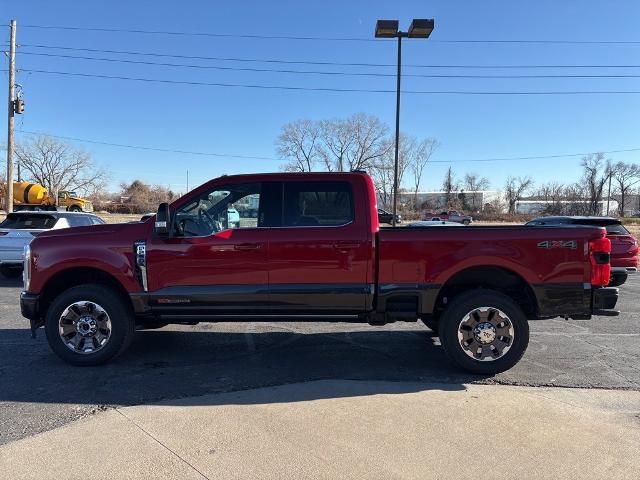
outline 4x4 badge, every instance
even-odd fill
[[[537,244],[537,248],[549,249],[562,248],[573,249],[577,249],[577,241],[574,240],[570,241],[552,240],[550,241],[544,241]]]

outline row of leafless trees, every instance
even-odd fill
[[[532,192],[532,199],[545,201],[547,205],[545,213],[552,214],[573,214],[594,215],[600,212],[599,202],[606,201],[610,196],[616,200],[618,208],[617,214],[623,216],[625,212],[634,209],[629,200],[633,190],[638,190],[640,186],[640,164],[621,162],[614,162],[607,158],[601,153],[584,156],[581,161],[582,177],[578,182],[566,184],[560,181],[553,181],[542,185]]]
[[[618,215],[623,216],[626,211],[634,209],[628,202],[633,190],[640,190],[640,165],[635,163],[615,162],[605,158],[601,152],[583,157],[581,161],[582,174],[579,181],[572,183],[554,181],[542,184],[536,189],[533,179],[528,176],[509,176],[502,188],[504,205],[491,205],[497,210],[505,210],[511,214],[516,213],[517,202],[524,199],[541,201],[546,204],[540,213],[551,214],[596,215],[601,213],[599,202],[605,201],[609,195],[617,201]],[[488,179],[472,174],[467,174],[462,182],[456,180],[453,172],[450,167],[444,177],[442,188],[450,199],[449,206],[459,208],[466,208],[464,192],[487,189],[489,185]]]
[[[286,162],[282,167],[288,171],[312,171],[316,170],[337,171],[367,170],[373,177],[381,201],[385,206],[390,203],[393,191],[394,169],[394,138],[390,134],[388,126],[377,117],[359,113],[344,119],[332,119],[316,121],[305,119],[294,121],[283,126],[277,141],[277,149],[280,156]],[[401,186],[407,175],[411,176],[410,186],[416,196],[427,164],[439,145],[438,141],[432,138],[419,139],[402,133],[398,158],[398,182]]]

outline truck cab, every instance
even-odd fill
[[[59,191],[57,198],[57,206],[65,208],[67,211],[78,212],[93,212],[93,206],[91,201],[85,199],[80,197],[76,192],[72,191]]]

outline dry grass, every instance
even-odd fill
[[[639,238],[640,238],[640,225],[638,224],[627,224],[626,227],[634,237]]]
[[[112,214],[104,212],[96,212],[96,215],[100,216],[105,222],[110,224],[117,223],[125,223],[139,220],[143,216],[140,214]]]

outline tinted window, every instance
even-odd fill
[[[353,221],[353,205],[351,185],[347,182],[292,182],[284,184],[283,226],[337,226],[346,224]]]
[[[93,216],[90,217],[90,218],[93,225],[101,225],[107,223],[99,217]]]
[[[261,216],[261,186],[258,182],[251,184],[237,184],[216,187],[179,208],[175,215],[174,226],[175,234],[179,236],[207,236],[226,229],[253,228],[263,225],[264,220]]]
[[[618,234],[627,235],[630,233],[629,232],[623,225],[619,224],[613,224],[609,225],[606,225],[605,227],[608,234]]]
[[[80,215],[72,215],[65,217],[70,227],[88,226],[92,224],[91,220],[88,216]]]
[[[29,214],[19,213],[21,214],[10,213],[4,221],[0,224],[0,228],[23,229],[50,229],[56,224],[56,218],[50,215],[34,214]]]
[[[550,220],[533,220],[524,224],[527,226],[556,226],[564,224],[561,221],[552,219]]]

